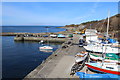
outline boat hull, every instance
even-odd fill
[[[90,54],[90,59],[91,59],[95,61],[100,60],[101,62],[103,58],[101,57],[97,57]],[[120,61],[118,60],[116,60],[104,59],[104,62],[114,63],[118,63],[119,65]]]
[[[39,47],[40,50],[52,50],[54,48],[47,46],[42,46],[44,47]]]
[[[80,79],[83,78],[87,78],[85,80],[87,79],[90,80],[88,79],[93,80],[99,80],[103,79],[104,80],[108,79],[112,80],[110,79],[114,80],[118,80],[119,76],[118,75],[110,74],[89,74],[82,72],[76,72],[76,75],[80,77]]]
[[[41,50],[52,50],[52,48],[38,48]]]
[[[115,71],[104,69],[94,66],[87,64],[86,65],[86,66],[94,70],[101,72],[113,74],[120,75],[120,72],[116,71]]]
[[[94,46],[96,45],[92,46],[93,45],[89,46],[91,45],[87,46],[82,46],[88,51],[98,53],[113,53],[117,54],[120,53],[119,51],[120,49],[116,48],[107,47],[103,47],[103,48],[99,46]]]
[[[75,57],[75,62],[78,63],[82,62],[82,61],[86,60],[87,56],[88,56],[88,52],[86,52],[85,54],[84,52],[85,56],[83,57],[77,56],[80,54],[78,53]]]

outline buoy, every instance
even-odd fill
[[[45,41],[41,40],[41,44],[42,43]]]
[[[42,40],[38,43],[43,43],[45,41]]]

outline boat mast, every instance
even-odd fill
[[[106,56],[106,49],[107,49],[107,46],[103,44],[102,46],[102,57],[103,59],[102,59],[102,67],[105,59],[105,56]],[[109,15],[110,15],[110,11],[108,11],[108,22],[107,22],[107,35],[106,35],[106,41],[109,36],[108,34],[108,31],[109,31]],[[103,50],[103,49],[105,49]],[[105,51],[104,50],[105,50]],[[104,51],[104,52],[103,52]]]
[[[90,32],[90,42],[91,40],[91,30]],[[91,29],[91,23],[90,25],[90,31]]]
[[[110,11],[108,11],[108,17],[107,28],[107,33],[106,40],[109,36],[108,34],[109,28],[109,19]]]

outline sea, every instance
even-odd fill
[[[3,79],[8,78],[6,79],[13,78],[23,78],[29,73],[33,70],[45,60],[55,51],[59,48],[61,44],[56,43],[52,44],[54,43],[44,44],[40,44],[39,42],[27,41],[14,41],[14,36],[2,36],[2,77]],[[2,32],[24,32],[37,33],[46,32],[46,26],[3,26],[2,28]],[[53,47],[53,52],[43,52],[39,50],[39,47],[43,45],[49,45]],[[65,31],[65,29],[60,28],[56,28],[60,26],[50,26],[49,28],[49,32],[53,32],[54,34],[54,32]]]

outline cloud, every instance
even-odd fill
[[[97,0],[93,6],[92,10],[91,8],[91,12],[93,15],[96,11],[97,6],[98,8],[98,2],[99,4],[100,0]]]
[[[71,22],[73,21],[74,22],[78,22],[79,21],[81,23],[85,21],[89,21],[89,19],[88,18],[92,16],[94,16],[94,15],[96,12],[96,10],[98,6],[100,0],[97,0],[93,5],[92,9],[88,12],[90,13],[85,13],[83,17],[82,15],[74,18]],[[86,12],[87,12],[87,11],[86,10]],[[85,16],[85,14],[86,14],[86,15]]]

